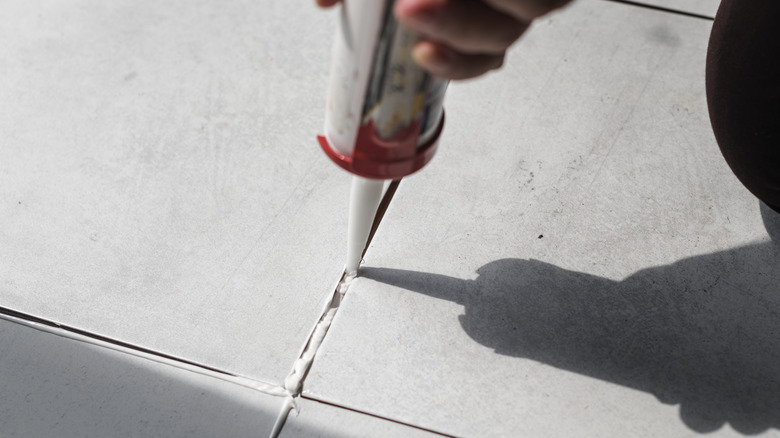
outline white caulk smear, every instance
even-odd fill
[[[376,213],[382,197],[383,181],[366,179],[358,176],[354,176],[352,182],[350,196],[347,243],[347,257],[346,272],[348,276],[356,276],[357,272]]]
[[[315,355],[323,340],[328,330],[337,311],[342,299],[354,276],[345,274],[335,289],[320,318],[313,328],[309,339],[303,352],[295,362],[292,370],[285,380],[284,386],[291,394],[296,395],[300,393],[303,380],[311,365]]]
[[[289,413],[293,409],[297,410],[295,399],[301,393],[303,381],[312,365],[315,356],[324,339],[345,294],[355,276],[344,273],[326,303],[321,316],[312,330],[302,353],[293,365],[293,369],[284,381],[284,388],[287,398],[282,407],[279,415],[269,438],[277,438],[282,429]]]

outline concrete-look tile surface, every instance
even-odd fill
[[[334,14],[319,11],[313,2],[265,2],[233,0],[224,2],[67,1],[5,1],[0,20],[0,102],[0,302],[2,306],[275,384],[283,380],[343,267],[343,236],[349,179],[321,153],[314,138],[322,125]]]
[[[0,384],[0,434],[3,438],[173,437],[267,437],[271,431],[283,399],[217,379],[49,333],[0,319],[0,369],[2,373]]]
[[[451,85],[445,106],[448,118],[438,155],[426,170],[403,181],[366,256],[362,276],[351,285],[305,384],[304,393],[309,397],[456,436],[637,437],[764,434],[777,437],[780,424],[780,293],[780,242],[772,242],[766,229],[780,231],[768,212],[766,227],[758,203],[738,182],[725,165],[709,128],[704,89],[704,65],[710,21],[608,2],[583,1],[538,23],[511,52],[502,71],[472,82]]]
[[[299,412],[290,414],[279,438],[360,438],[364,437],[381,438],[440,438],[442,435],[426,431],[383,419],[306,399],[298,400]]]

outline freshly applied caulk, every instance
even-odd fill
[[[338,165],[353,174],[350,201],[346,274],[356,275],[386,180],[398,180],[422,168],[434,155],[444,122],[443,102],[447,81],[432,77],[413,61],[410,51],[420,36],[398,23],[393,14],[394,0],[353,1],[345,0],[341,7],[341,14],[334,44],[326,113],[325,134],[317,138],[325,153]]]

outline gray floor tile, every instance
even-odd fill
[[[268,437],[282,403],[282,399],[217,379],[104,348],[65,338],[0,319],[0,368],[2,375],[0,383],[0,435],[5,438],[136,437]]]
[[[780,345],[777,331],[780,308],[780,247],[771,241],[757,201],[736,181],[721,157],[710,130],[704,93],[704,59],[711,22],[607,2],[581,2],[540,22],[511,52],[503,71],[475,81],[452,85],[446,103],[448,121],[438,155],[428,168],[403,182],[368,252],[363,275],[351,285],[305,384],[305,395],[457,436],[695,436],[714,430],[716,437],[760,433],[777,437],[780,424]]]
[[[397,423],[391,421],[302,398],[299,402],[299,413],[291,413],[282,431],[280,438],[357,438],[364,437],[387,438],[434,438],[443,436]]]
[[[3,48],[0,81],[0,217],[0,305],[110,337],[274,383],[283,380],[342,269],[349,178],[319,151],[315,136],[322,127],[331,38],[336,15],[319,11],[313,3],[218,2],[41,2],[7,1],[0,16],[0,44]]]

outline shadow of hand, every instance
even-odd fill
[[[459,321],[470,337],[504,355],[527,357],[553,366],[652,393],[664,403],[680,404],[681,419],[693,430],[704,432],[715,430],[727,422],[740,432],[750,434],[780,427],[780,264],[780,245],[765,243],[682,260],[673,264],[642,270],[619,282],[565,269],[535,260],[505,259],[492,262],[480,268],[477,280],[467,281],[439,275],[391,269],[365,268],[363,277],[390,284],[431,296],[458,302],[466,308]]]

